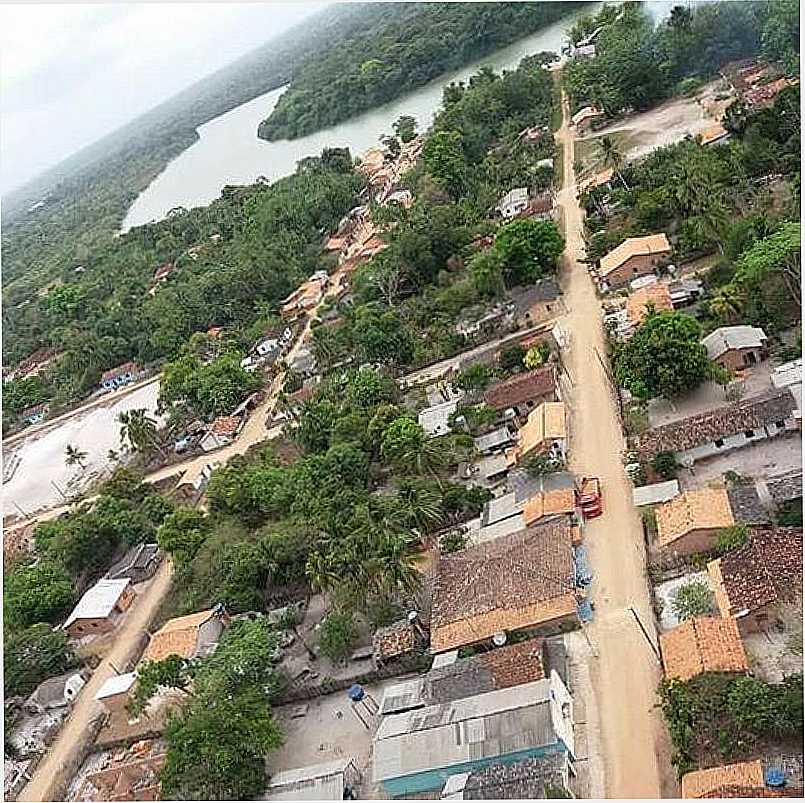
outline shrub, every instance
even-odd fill
[[[466,547],[468,539],[466,533],[458,529],[454,529],[442,536],[439,544],[440,552],[448,554],[458,552]]]
[[[742,524],[737,524],[730,527],[720,530],[716,539],[715,550],[722,555],[737,549],[745,545],[748,540],[748,531],[746,525]]]
[[[673,453],[665,451],[657,454],[653,459],[651,463],[653,470],[667,481],[676,477],[679,466]]]
[[[714,603],[714,596],[708,584],[700,579],[683,584],[678,590],[672,601],[672,608],[677,618],[683,621],[692,617],[707,615],[713,611]]]
[[[320,652],[333,661],[340,661],[344,659],[350,654],[356,639],[356,631],[354,619],[350,614],[342,612],[333,612],[326,617],[321,626],[319,644]]]
[[[537,454],[528,459],[525,464],[526,471],[533,477],[536,477],[557,472],[563,470],[565,466],[564,462],[560,457],[543,454]]]

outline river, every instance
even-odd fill
[[[483,66],[488,65],[497,71],[515,68],[524,56],[542,51],[559,52],[565,38],[565,32],[574,18],[586,12],[595,12],[601,4],[593,4],[542,30],[457,71],[440,77],[407,95],[335,126],[292,141],[267,142],[256,137],[257,126],[271,112],[285,88],[277,89],[258,97],[199,127],[199,140],[172,161],[136,200],[129,210],[123,224],[123,231],[162,218],[174,207],[191,208],[208,204],[219,196],[224,185],[250,184],[261,175],[272,182],[293,172],[298,161],[305,157],[318,154],[325,147],[349,147],[354,156],[377,144],[381,136],[391,133],[392,123],[401,115],[411,115],[417,120],[421,129],[427,128],[441,103],[444,86],[454,81],[466,80]]]

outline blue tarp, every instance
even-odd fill
[[[579,618],[582,622],[590,622],[593,618],[593,611],[591,603],[588,599],[577,602],[577,611]]]
[[[589,586],[593,578],[593,574],[590,567],[586,551],[583,545],[574,547],[575,577],[577,587],[584,587]]]

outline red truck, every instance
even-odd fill
[[[577,496],[577,500],[585,520],[595,518],[601,515],[603,511],[600,480],[596,477],[583,477],[576,492]]]

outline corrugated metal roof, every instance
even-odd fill
[[[679,495],[680,489],[678,480],[675,479],[667,481],[644,486],[640,486],[633,489],[633,497],[634,505],[638,507],[648,505],[657,504],[668,501]]]
[[[80,619],[106,618],[113,610],[116,604],[125,590],[130,584],[130,580],[127,578],[118,580],[103,579],[98,581],[93,587],[86,591],[65,622],[63,627],[67,627],[72,623]]]
[[[125,674],[111,676],[106,680],[96,694],[94,699],[99,700],[112,696],[126,692],[134,685],[137,676],[135,672],[130,672]]]
[[[536,682],[499,690],[446,704],[387,717],[382,722],[376,734],[374,746],[374,777],[376,781],[408,775],[486,758],[495,758],[516,752],[553,744],[557,738],[552,724],[550,706],[550,680],[544,679]]]
[[[760,348],[768,338],[762,328],[743,325],[718,328],[702,339],[702,344],[706,347],[709,359],[716,359],[730,350],[748,348]]]

